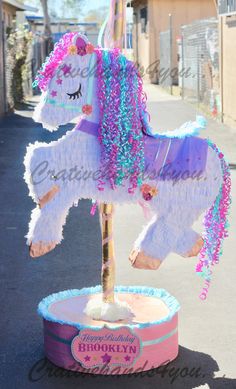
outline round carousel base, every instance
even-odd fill
[[[84,312],[89,301],[101,298],[101,286],[78,290],[69,290],[53,294],[45,298],[39,303],[38,312],[44,319],[44,338],[45,352],[48,359],[56,365],[70,370],[95,374],[129,374],[149,370],[168,363],[178,356],[178,311],[180,307],[178,301],[165,290],[145,287],[130,287],[120,286],[115,288],[116,297],[121,303],[126,302],[131,309],[132,313],[128,318],[114,322],[103,320],[96,320],[91,318]]]

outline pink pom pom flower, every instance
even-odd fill
[[[92,112],[92,105],[86,104],[87,105],[83,105],[82,110],[83,113],[87,115],[90,115]]]

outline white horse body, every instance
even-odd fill
[[[221,152],[209,142],[194,138],[182,149],[176,141],[177,133],[166,135],[167,149],[161,148],[165,142],[159,139],[158,151],[154,158],[164,166],[168,154],[173,165],[194,166],[203,166],[202,176],[198,179],[192,177],[178,180],[170,179],[164,180],[160,176],[143,178],[143,185],[154,190],[146,195],[139,186],[137,178],[143,169],[143,158],[148,166],[151,154],[145,148],[145,139],[149,139],[156,147],[158,140],[150,134],[145,102],[142,92],[142,82],[133,64],[117,52],[93,48],[81,34],[69,33],[62,38],[41,70],[37,79],[37,84],[43,92],[40,104],[35,108],[34,119],[50,130],[54,130],[60,125],[82,116],[87,120],[79,122],[87,128],[77,126],[60,139],[48,144],[37,142],[33,145],[29,145],[25,158],[25,180],[28,185],[30,194],[38,205],[32,212],[27,240],[32,258],[42,255],[53,249],[63,238],[63,229],[70,207],[83,198],[105,203],[144,203],[150,207],[153,217],[137,238],[129,259],[134,267],[146,269],[157,269],[171,251],[185,257],[196,256],[200,251],[200,262],[197,271],[202,271],[203,264],[207,268],[218,261],[222,239],[226,236],[227,212],[230,201],[230,181],[229,170]],[[111,188],[112,181],[108,176],[100,186],[101,170],[104,166],[106,160],[111,163],[113,172],[118,172],[117,187]],[[203,240],[199,234],[192,229],[193,224],[203,212],[207,211],[205,222],[206,231]],[[182,127],[179,136],[186,141],[185,137],[194,135],[193,129],[203,128],[195,122]],[[95,124],[100,128],[97,134],[89,132],[87,126]],[[132,180],[122,178],[128,172],[131,176]],[[209,285],[209,275],[205,270],[204,276]],[[172,151],[177,149],[178,159]],[[94,72],[90,73],[92,69],[96,69],[97,78]],[[201,261],[207,255],[210,259]]]
[[[56,186],[58,190],[49,201],[42,206],[38,206],[33,210],[27,239],[28,245],[42,243],[47,246],[60,243],[63,237],[62,231],[70,207],[80,199],[91,199],[91,193],[93,199],[99,202],[126,203],[137,203],[142,200],[142,194],[140,190],[136,190],[131,196],[128,192],[128,183],[113,190],[106,180],[103,192],[98,190],[98,177],[100,169],[100,145],[97,137],[74,129],[58,140],[48,144],[35,142],[37,143],[28,147],[25,162],[26,169],[25,178],[30,190],[31,196],[38,204],[51,189]],[[222,182],[222,175],[219,157],[212,148],[208,146],[208,153],[206,167],[203,178],[199,180],[192,180],[191,178],[173,183],[173,181],[149,180],[148,183],[158,188],[158,195],[149,202],[153,214],[153,218],[140,235],[135,244],[135,249],[144,251],[147,255],[162,260],[172,251],[182,255],[187,255],[200,236],[190,228],[202,212],[211,206],[217,195]]]

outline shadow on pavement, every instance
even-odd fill
[[[119,388],[117,387],[134,389],[145,388],[157,388],[166,389],[170,388],[183,389],[190,389],[207,384],[210,389],[236,388],[236,379],[231,379],[224,377],[214,378],[214,374],[219,371],[218,363],[209,355],[203,353],[190,350],[180,345],[179,354],[176,360],[165,366],[145,372],[131,375],[117,376],[94,376],[86,373],[82,374],[74,372],[69,372],[63,369],[57,367],[51,363],[46,359],[42,359],[36,362],[28,371],[28,383],[25,388],[31,387],[51,388],[74,388],[78,387],[87,388]]]

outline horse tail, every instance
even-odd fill
[[[204,219],[204,244],[199,254],[199,261],[196,267],[196,271],[204,280],[204,285],[200,294],[200,299],[205,300],[207,297],[212,275],[212,270],[214,265],[219,263],[219,259],[222,252],[222,246],[224,238],[228,236],[228,215],[231,202],[231,197],[230,193],[231,189],[231,181],[229,165],[226,161],[222,152],[217,147],[217,146],[210,141],[208,141],[209,146],[216,152],[220,160],[223,180],[218,194],[213,204],[206,213]]]

